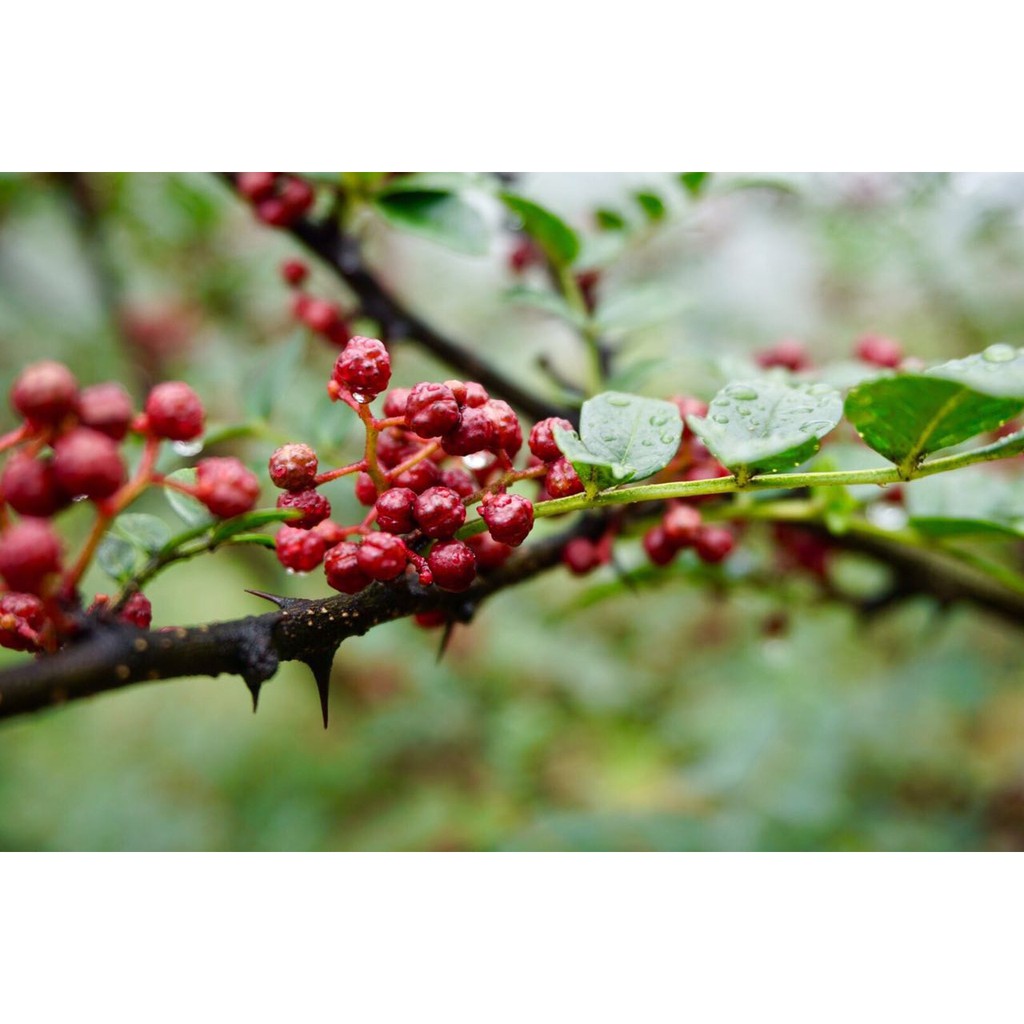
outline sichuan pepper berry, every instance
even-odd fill
[[[271,456],[269,462],[269,471],[271,479],[275,486],[288,491],[300,491],[312,488],[318,467],[318,458],[316,453],[310,446],[300,443],[291,443],[278,448]]]
[[[72,497],[84,497],[95,500],[109,497],[119,489],[126,477],[126,469],[116,442],[107,435],[86,427],[77,427],[57,439],[54,443],[53,471],[56,484],[63,493]]]
[[[493,539],[511,547],[517,547],[524,541],[531,531],[534,520],[533,505],[529,500],[520,496],[505,493],[487,495],[478,509]]]
[[[47,577],[61,570],[61,545],[56,533],[46,520],[25,518],[5,529],[0,536],[0,574],[12,590],[29,593],[37,593]]]
[[[329,500],[314,489],[310,488],[302,491],[282,493],[279,497],[276,504],[279,509],[292,509],[300,511],[302,515],[295,519],[288,521],[288,525],[301,529],[310,529],[329,517],[331,513],[331,506]]]
[[[145,406],[148,428],[155,436],[176,441],[192,441],[202,433],[204,421],[204,410],[201,400],[191,387],[181,381],[171,381],[156,385],[149,393]]]
[[[476,576],[476,560],[472,550],[463,542],[456,540],[448,540],[435,545],[428,556],[428,562],[435,584],[443,589],[456,592],[468,589]]]
[[[343,541],[330,549],[324,559],[325,576],[329,585],[334,589],[347,594],[356,594],[363,590],[371,581],[370,577],[359,565],[358,558],[359,546],[351,542]]]
[[[217,518],[231,518],[249,511],[254,507],[259,496],[260,486],[257,477],[235,457],[211,457],[200,461],[197,467],[196,480],[196,496]]]
[[[368,402],[387,389],[391,374],[390,357],[386,348],[380,340],[355,335],[348,342],[336,361],[333,372],[333,382],[348,389],[356,400]]]
[[[278,560],[285,568],[295,572],[310,572],[323,562],[327,547],[324,537],[314,529],[308,530],[300,529],[283,524],[276,535],[276,552]]]

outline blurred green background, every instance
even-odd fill
[[[146,685],[0,726],[0,848],[63,850],[903,850],[1024,848],[1024,631],[963,608],[942,611],[923,598],[867,624],[798,581],[783,581],[777,591],[697,587],[684,567],[635,592],[615,585],[611,568],[580,581],[559,570],[492,600],[437,661],[438,636],[400,621],[343,644],[335,664],[330,729],[324,733],[309,673],[287,664],[264,690],[256,717],[242,681],[226,677]],[[1024,175],[720,175],[696,201],[664,175],[524,175],[518,187],[588,230],[595,207],[619,209],[639,226],[600,284],[603,303],[645,290],[664,315],[622,331],[622,384],[655,394],[712,392],[731,364],[782,337],[800,337],[819,361],[848,358],[857,335],[888,333],[924,359],[968,353],[998,340],[1020,344],[1024,326]],[[217,446],[259,465],[281,440],[310,440],[329,462],[357,439],[348,418],[323,393],[332,353],[294,325],[276,266],[298,250],[282,233],[265,229],[213,177],[186,175],[0,176],[0,385],[5,391],[23,363],[44,356],[67,360],[83,382],[119,378],[140,394],[152,378],[185,378],[207,399],[214,424],[249,423],[251,436]],[[369,251],[387,283],[430,320],[522,379],[549,387],[535,357],[544,352],[566,376],[580,371],[581,352],[567,328],[539,312],[507,302],[509,238],[498,233],[487,258],[461,256],[379,225],[370,228]],[[171,570],[149,587],[156,626],[224,619],[265,610],[245,587],[307,595],[329,592],[321,575],[288,578],[268,552],[223,552]],[[395,384],[447,376],[411,345],[397,346]],[[639,188],[666,195],[671,213],[656,230],[643,227],[630,197]],[[344,300],[345,292],[323,268],[314,270],[315,291]],[[341,483],[329,492],[341,520],[351,501]],[[135,509],[174,518],[158,495]],[[622,544],[623,564],[639,565],[638,544]],[[111,589],[97,570],[86,592]]]

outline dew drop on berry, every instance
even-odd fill
[[[480,470],[486,467],[490,464],[492,458],[489,452],[477,452],[463,457],[463,461],[467,468],[474,470]]]

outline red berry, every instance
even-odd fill
[[[695,542],[702,524],[702,518],[699,511],[694,506],[678,504],[673,506],[668,510],[663,518],[662,527],[666,535],[679,548],[691,546]]]
[[[233,457],[212,457],[201,460],[197,467],[196,497],[218,518],[229,518],[248,512],[255,506],[260,490],[259,480],[241,461]]]
[[[145,409],[149,429],[155,436],[176,441],[189,441],[199,436],[203,432],[204,412],[202,402],[192,388],[180,381],[171,381],[156,385],[150,392],[146,400]]]
[[[148,629],[152,621],[152,605],[148,598],[137,590],[126,601],[119,614],[121,620],[142,629]]]
[[[292,286],[297,286],[302,284],[307,278],[309,271],[307,265],[300,260],[292,259],[282,263],[280,270],[281,276],[286,283]]]
[[[302,517],[288,521],[288,525],[300,529],[310,529],[329,517],[331,513],[331,505],[327,498],[320,494],[317,490],[312,488],[302,491],[292,491],[281,494],[276,503],[279,509],[295,509],[302,512]]]
[[[466,406],[473,407],[481,407],[489,400],[490,396],[484,387],[480,384],[476,382],[465,382],[464,386],[465,396],[463,401]]]
[[[12,386],[10,397],[12,406],[32,425],[56,424],[74,409],[77,395],[77,381],[66,365],[48,360],[33,364],[25,368]]]
[[[490,399],[480,407],[491,420],[495,427],[498,447],[512,457],[516,455],[522,446],[523,441],[522,430],[518,418],[512,408],[504,400]]]
[[[312,207],[315,196],[313,189],[307,181],[297,177],[290,176],[286,177],[280,190],[280,197],[288,209],[293,219],[304,214]]]
[[[792,339],[783,339],[770,348],[756,354],[755,358],[758,365],[764,368],[781,367],[796,372],[809,368],[810,360],[805,346],[799,341]]]
[[[436,438],[453,430],[458,426],[461,419],[461,413],[457,402],[451,390],[444,384],[425,382],[416,385],[409,393],[404,412],[409,428],[421,437],[428,438]]]
[[[436,628],[445,625],[447,621],[447,617],[444,612],[435,610],[417,613],[414,616],[414,620],[417,625],[422,628]]]
[[[313,298],[307,298],[302,307],[301,318],[310,329],[319,333],[328,333],[342,321],[341,309],[335,304],[325,300]]]
[[[486,496],[478,509],[493,539],[516,548],[526,539],[532,528],[534,520],[533,505],[529,500],[520,496],[505,493]]]
[[[392,468],[398,465],[419,451],[419,445],[410,442],[410,436],[407,431],[396,428],[389,428],[379,432],[377,440],[377,458],[383,467]]]
[[[378,495],[376,487],[372,479],[368,473],[361,472],[357,475],[354,490],[357,499],[363,506],[370,506],[375,505]]]
[[[236,184],[239,192],[252,202],[258,201],[269,197],[273,193],[276,176],[274,172],[244,172],[237,175]]]
[[[326,519],[317,524],[313,527],[311,532],[318,534],[324,541],[326,550],[329,550],[346,539],[348,533],[341,526],[332,520]]]
[[[580,493],[585,489],[583,484],[571,463],[566,458],[560,458],[549,466],[545,479],[545,486],[548,493],[552,498],[558,498]]]
[[[396,578],[404,571],[409,559],[409,553],[404,542],[398,537],[391,534],[378,532],[367,535],[358,549],[357,559],[359,567],[372,579],[380,581],[388,581]]]
[[[0,537],[0,574],[12,590],[33,593],[37,593],[46,577],[60,571],[61,551],[59,539],[49,523],[41,519],[25,518],[4,530]]]
[[[460,497],[465,498],[470,496],[476,492],[477,487],[472,477],[464,470],[456,467],[452,467],[441,471],[439,480],[440,484],[456,492]]]
[[[435,583],[441,588],[456,592],[468,589],[476,576],[476,560],[472,550],[463,542],[456,540],[448,540],[435,545],[428,556],[428,563]]]
[[[733,535],[726,527],[712,525],[702,527],[698,533],[694,546],[696,553],[700,559],[706,563],[715,564],[721,562],[731,553],[735,546],[735,539]]]
[[[119,385],[111,381],[84,388],[78,397],[77,410],[80,423],[85,426],[104,434],[116,441],[122,440],[126,435],[134,415],[133,404],[129,394]]]
[[[574,575],[585,575],[600,565],[602,561],[597,545],[586,538],[578,537],[569,541],[563,550],[562,557],[563,562]]]
[[[271,197],[259,201],[255,207],[256,216],[263,222],[273,227],[287,227],[295,218],[295,214],[291,207],[282,199],[278,197]]]
[[[875,335],[868,335],[859,339],[856,345],[856,355],[860,360],[880,367],[891,368],[896,368],[902,363],[904,355],[902,347],[898,342],[887,337]]]
[[[34,595],[22,593],[7,593],[0,596],[0,646],[19,651],[35,650],[38,646],[38,633],[46,623],[46,616],[43,603]]]
[[[531,430],[528,441],[530,451],[538,458],[547,463],[553,462],[563,458],[562,453],[554,439],[554,428],[559,427],[567,431],[573,431],[572,425],[566,418],[552,417],[537,422]]]
[[[276,552],[278,560],[285,568],[295,572],[310,572],[323,562],[326,550],[325,538],[314,530],[298,529],[283,523],[276,536]]]
[[[394,534],[402,534],[410,532],[415,526],[413,515],[413,505],[417,500],[416,492],[406,487],[392,487],[382,493],[376,500],[377,524],[381,530]]]
[[[439,476],[439,471],[435,463],[429,460],[424,460],[395,477],[391,482],[393,486],[407,487],[418,494],[437,483]]]
[[[391,374],[390,355],[381,341],[361,336],[352,337],[336,360],[332,377],[336,383],[349,389],[357,401],[370,401],[387,388]]]
[[[451,455],[466,456],[482,451],[493,451],[498,447],[497,432],[493,421],[482,409],[467,406],[463,409],[460,423],[455,429],[443,435],[441,442],[444,451]]]
[[[643,546],[651,562],[660,566],[666,565],[672,561],[678,551],[677,547],[666,534],[661,526],[656,526],[648,531],[643,537]]]
[[[383,412],[385,417],[393,417],[404,416],[406,412],[407,401],[411,393],[411,389],[405,388],[393,388],[388,393],[385,398],[383,405]]]
[[[413,511],[417,524],[426,536],[436,539],[451,537],[465,522],[466,510],[459,495],[454,491],[442,486],[434,486],[422,492],[415,500]]]
[[[59,438],[54,444],[53,470],[58,487],[66,494],[72,497],[82,496],[96,500],[109,497],[120,488],[126,477],[126,469],[116,443],[106,435],[85,427],[78,427]]]
[[[312,487],[318,468],[318,458],[316,452],[308,445],[301,443],[291,443],[283,446],[274,451],[269,460],[269,471],[271,479],[275,486],[290,491],[300,491]]]
[[[66,506],[70,500],[58,485],[51,461],[40,459],[24,453],[16,453],[11,456],[0,477],[0,500],[6,500],[14,510],[23,515],[47,518]]]
[[[325,573],[328,584],[334,589],[347,594],[354,594],[360,592],[372,581],[359,565],[358,558],[359,546],[353,543],[344,541],[331,548],[327,553],[324,560]]]
[[[486,571],[494,569],[502,565],[511,555],[514,549],[507,544],[496,541],[490,534],[485,532],[468,538],[467,543],[474,553],[479,571]]]

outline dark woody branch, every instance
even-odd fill
[[[332,659],[339,645],[348,637],[361,635],[378,625],[422,611],[445,611],[453,622],[470,622],[480,604],[494,593],[527,580],[560,563],[562,550],[569,539],[580,536],[598,538],[606,526],[605,514],[587,514],[569,528],[517,552],[505,565],[475,582],[469,590],[458,594],[420,586],[412,573],[389,584],[375,583],[356,596],[337,596],[309,600],[268,597],[280,606],[277,611],[232,621],[149,632],[110,621],[90,619],[80,640],[57,654],[39,657],[0,674],[0,718],[6,718],[138,683],[192,676],[215,676],[226,673],[242,676],[256,701],[261,685],[274,675],[281,661],[301,661],[310,666],[318,685],[326,723],[326,699]]]
[[[557,416],[575,420],[576,412],[545,399],[524,388],[468,348],[461,345],[430,325],[409,309],[387,289],[365,262],[358,240],[342,231],[334,217],[317,222],[303,218],[287,229],[336,273],[354,293],[364,314],[380,324],[384,339],[408,339],[414,341],[469,380],[476,381],[521,412],[536,420]],[[233,187],[234,175],[227,173],[226,178]]]

